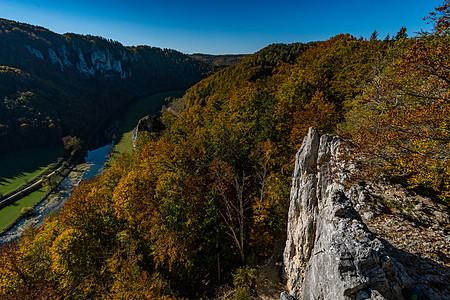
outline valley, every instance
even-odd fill
[[[47,215],[60,209],[75,187],[83,180],[89,179],[102,173],[104,164],[123,153],[131,154],[133,150],[132,133],[138,121],[144,116],[159,114],[168,97],[182,97],[185,91],[173,91],[150,96],[137,101],[125,112],[120,112],[123,116],[119,123],[117,135],[114,140],[109,140],[110,144],[88,151],[85,158],[81,163],[71,167],[65,178],[49,192],[43,187],[27,195],[0,209],[0,245],[17,239],[28,226],[40,226]],[[41,161],[52,162],[56,165],[55,154],[61,154],[61,149],[57,147],[40,149],[33,151],[7,154],[0,158],[4,160],[2,164],[4,172],[8,171],[13,179],[9,180],[6,173],[3,178],[5,194],[4,199],[14,192],[16,193],[22,190],[24,185],[41,175],[48,167],[42,167],[30,173],[25,172],[26,168],[31,168]],[[22,216],[22,209],[33,207],[35,211],[29,216]]]
[[[127,46],[101,37],[73,34],[58,35],[44,28],[0,19],[0,153],[13,156],[23,150],[36,150],[35,159],[21,165],[12,163],[2,182],[33,180],[50,163],[37,150],[43,145],[65,147],[62,175],[43,179],[43,186],[53,188],[51,194],[33,208],[45,191],[41,189],[0,210],[0,224],[12,228],[0,238],[0,299],[209,299],[232,300],[270,299],[291,300],[310,299],[445,300],[450,297],[450,52],[450,0],[446,0],[426,17],[432,29],[411,33],[403,26],[381,38],[376,30],[367,38],[340,32],[324,40],[270,44],[250,55],[184,54],[174,50],[143,46]],[[17,213],[27,216],[12,227],[12,216]]]
[[[4,200],[15,192],[22,190],[49,173],[65,158],[70,157],[71,150],[63,150],[62,140],[76,136],[87,148],[103,146],[112,136],[97,138],[98,132],[104,130],[106,124],[124,116],[129,106],[136,107],[121,126],[116,155],[122,152],[132,153],[131,132],[140,113],[146,114],[154,111],[163,104],[165,97],[148,98],[147,95],[174,89],[185,89],[211,72],[214,67],[176,51],[143,46],[139,47],[124,47],[119,43],[92,36],[84,36],[73,34],[59,35],[41,27],[0,19],[0,95],[2,99],[0,105],[0,198]],[[40,188],[0,211],[1,222],[0,231],[14,224],[23,209],[33,207],[49,193]],[[67,175],[68,169],[63,176],[51,180],[58,182]]]
[[[8,226],[11,227],[0,236],[0,244],[9,243],[19,238],[28,227],[32,226],[38,228],[41,226],[45,218],[51,214],[55,215],[63,206],[66,200],[68,199],[74,188],[80,184],[82,180],[87,180],[102,173],[104,169],[104,164],[108,161],[112,145],[107,145],[95,150],[88,151],[84,162],[74,166],[64,179],[49,193],[43,188],[33,192],[19,200],[7,206],[0,210],[0,220],[5,223],[0,224],[2,230]],[[17,220],[23,207],[33,207],[34,209],[32,214]]]
[[[87,143],[100,125],[112,114],[119,109],[147,96],[162,92],[176,90],[183,90],[213,73],[213,66],[174,50],[146,46],[126,47],[117,42],[94,36],[71,34],[60,35],[41,27],[0,19],[0,93],[2,97],[0,104],[0,155],[29,148],[37,148],[50,145],[59,145],[62,138],[66,136],[76,136]]]

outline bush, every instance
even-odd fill
[[[254,287],[255,289],[255,283],[257,276],[257,270],[248,266],[243,266],[245,267],[238,268],[235,273],[233,277],[233,283],[236,287],[235,296],[234,298],[237,300],[242,300],[249,299],[255,292]]]
[[[34,208],[32,207],[23,207],[20,212],[20,217],[26,217],[32,215],[34,212]]]

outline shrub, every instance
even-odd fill
[[[250,297],[254,292],[255,284],[257,273],[256,269],[252,268],[248,266],[243,266],[245,267],[238,268],[235,273],[233,277],[233,283],[236,287],[235,296],[235,300],[241,300],[250,299]]]
[[[32,207],[23,207],[20,212],[20,217],[26,217],[32,215],[34,212],[34,208]]]

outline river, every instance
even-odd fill
[[[23,219],[7,232],[4,235],[0,236],[0,244],[9,243],[15,240],[30,226],[38,227],[42,225],[44,220],[50,213],[59,211],[63,206],[70,195],[74,187],[78,186],[82,180],[89,179],[103,172],[103,167],[107,160],[113,144],[110,144],[91,151],[88,151],[84,163],[77,165],[55,190],[36,206],[34,215],[28,218]]]

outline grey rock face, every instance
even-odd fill
[[[61,61],[55,52],[52,48],[48,48],[48,51],[50,59],[52,63],[52,64],[56,65],[61,69],[59,70],[63,71],[63,65]]]
[[[280,295],[280,300],[296,300],[296,298],[294,296],[290,295],[285,292],[282,292]]]
[[[44,59],[42,52],[41,52],[38,50],[33,48],[28,45],[26,45],[26,47],[30,53],[36,56],[37,58]]]
[[[72,42],[72,48],[67,49],[64,45],[55,52],[52,48],[48,48],[48,52],[51,63],[58,66],[63,72],[65,67],[69,67],[76,65],[78,72],[93,76],[97,72],[102,74],[106,77],[110,77],[117,74],[122,80],[131,76],[131,69],[124,70],[121,59],[125,57],[125,61],[133,61],[138,60],[131,54],[122,49],[118,49],[120,55],[118,60],[115,56],[108,48],[102,49],[92,46],[89,51],[84,51],[76,46],[74,42]],[[27,45],[28,50],[37,57],[43,59],[42,53],[28,46]],[[77,54],[74,63],[70,62],[69,55],[74,52]]]
[[[96,49],[91,52],[91,57],[92,67],[97,71],[102,73],[109,72],[114,72],[120,74],[120,77],[123,79],[127,78],[127,73],[123,70],[121,60],[116,60],[113,54],[109,49]]]
[[[78,49],[78,57],[77,68],[80,73],[88,73],[86,74],[94,75],[94,70],[88,66],[84,57],[83,53],[81,49]]]
[[[63,64],[67,67],[71,67],[73,65],[68,58],[67,53],[68,55],[68,52],[64,44],[59,50],[58,48],[58,53],[61,57]]]
[[[310,128],[297,155],[291,190],[287,237],[284,257],[289,293],[300,299],[405,299],[409,299],[413,295],[423,296],[427,299],[448,299],[446,294],[429,287],[425,275],[420,277],[414,276],[397,258],[401,255],[386,242],[381,240],[369,231],[351,202],[359,203],[365,195],[361,189],[346,189],[343,184],[347,181],[346,165],[338,160],[341,142],[338,137],[327,135],[319,136],[316,128]],[[449,281],[448,272],[438,280]],[[430,273],[435,276],[436,270]],[[404,256],[398,259],[404,260]]]
[[[155,116],[150,116],[148,115],[140,119],[137,125],[133,131],[132,138],[133,143],[134,147],[137,145],[139,132],[140,133],[145,131],[150,132],[159,132],[163,130],[164,129],[164,125],[160,120],[159,118]]]

